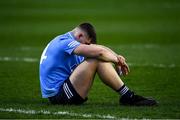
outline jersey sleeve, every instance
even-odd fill
[[[75,49],[81,44],[77,41],[75,40],[67,40],[66,44],[64,48],[65,52],[69,54],[73,54],[72,53],[74,50]]]

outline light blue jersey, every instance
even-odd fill
[[[58,36],[55,38],[47,45],[42,54],[40,62],[40,81],[42,96],[44,98],[46,98],[54,96],[57,94],[60,88],[64,81],[68,79],[73,71],[84,59],[84,57],[73,54],[73,50],[81,44],[77,41],[75,39],[72,33],[70,32],[66,33],[66,34]]]

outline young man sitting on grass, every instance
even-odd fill
[[[86,101],[90,89],[93,84],[95,74],[97,73],[102,81],[104,83],[115,91],[121,95],[120,104],[124,105],[141,106],[150,106],[157,105],[157,101],[150,99],[137,95],[126,86],[119,76],[118,73],[122,72],[123,75],[128,75],[129,71],[128,66],[124,57],[116,53],[109,48],[101,45],[98,45],[96,39],[96,33],[93,26],[89,23],[82,23],[71,31],[64,34],[56,37],[47,45],[42,54],[40,62],[40,78],[41,90],[43,98],[48,98],[52,104],[81,104]],[[112,65],[112,62],[115,66],[115,69]]]

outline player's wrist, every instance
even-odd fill
[[[119,64],[119,60],[117,55],[114,62],[114,63],[117,67]]]

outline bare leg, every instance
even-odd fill
[[[77,67],[73,72],[70,77],[70,80],[73,86],[80,96],[83,98],[87,97],[89,90],[91,87],[93,83],[98,63],[98,60],[94,59],[88,59],[86,60],[78,66]]]
[[[77,67],[71,75],[70,78],[70,80],[72,84],[75,89],[79,94],[82,98],[88,97],[87,96],[89,91],[93,83],[95,74],[97,70],[99,76],[104,83],[110,87],[115,90],[118,90],[121,86],[125,85],[124,84],[120,78],[111,64],[111,63],[99,61],[95,59],[87,59]]]
[[[124,85],[124,84],[120,78],[111,64],[111,63],[99,61],[95,59],[87,59],[76,68],[69,78],[73,86],[78,93],[83,98],[87,97],[89,91],[93,83],[94,78],[96,71],[103,82],[110,87],[115,90],[117,90]],[[131,94],[130,93],[125,96],[123,95],[120,100],[120,103],[124,105],[130,105],[145,106],[143,105],[150,106],[157,105],[157,103],[155,100],[142,97],[142,96]]]
[[[97,71],[100,78],[104,83],[110,87],[115,90],[117,90],[124,85],[123,81],[122,81],[117,73],[111,63],[105,62],[99,62],[98,65]]]

